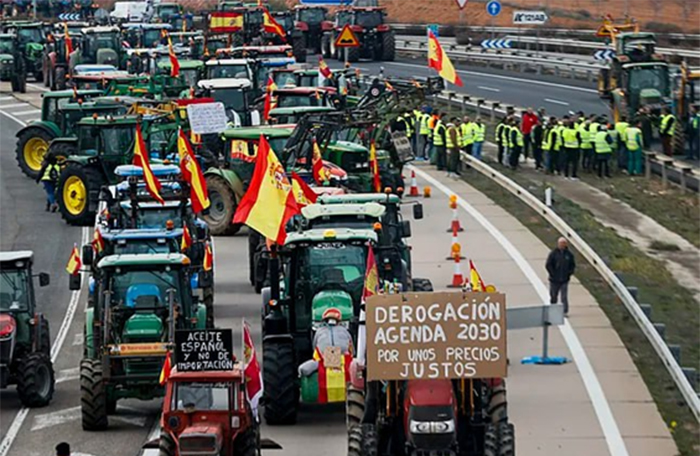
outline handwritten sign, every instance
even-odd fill
[[[211,329],[207,330],[177,330],[175,334],[175,358],[177,370],[181,372],[195,372],[229,370],[233,369],[234,363],[232,333],[231,329]]]
[[[191,130],[196,134],[202,135],[207,134],[220,133],[227,128],[227,118],[223,103],[219,102],[212,103],[198,103],[187,105],[187,114]]]
[[[371,296],[367,302],[367,374],[369,380],[448,379],[505,377],[507,372],[505,305],[505,295],[498,293],[439,292],[435,293],[415,293]]]

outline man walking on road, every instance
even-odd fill
[[[550,304],[562,303],[564,307],[564,313],[567,317],[569,310],[568,293],[568,285],[571,277],[575,270],[575,258],[568,248],[568,242],[564,237],[560,237],[557,242],[557,247],[551,251],[546,261],[546,269],[549,275],[550,293]]]
[[[41,182],[45,191],[47,200],[46,205],[46,211],[56,212],[58,208],[55,197],[55,190],[60,172],[60,168],[54,155],[50,154],[46,154],[42,164],[42,166],[36,180],[37,183]]]

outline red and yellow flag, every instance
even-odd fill
[[[276,103],[274,102],[273,97],[273,92],[278,89],[272,77],[273,76],[269,76],[267,81],[265,98],[264,103],[264,112],[263,114],[264,120],[269,120],[269,116],[270,112],[274,107]]]
[[[239,31],[243,29],[243,13],[227,12],[215,12],[210,14],[209,29],[211,33],[231,33]]]
[[[328,180],[328,176],[326,170],[324,169],[322,155],[316,139],[314,137],[312,147],[312,172],[315,182],[320,185]]]
[[[344,402],[346,398],[346,384],[350,382],[349,371],[350,364],[352,360],[352,353],[347,353],[343,354],[342,362],[340,363],[340,367],[328,367],[326,366],[322,355],[317,347],[314,352],[313,359],[318,362],[318,403],[322,403]]]
[[[143,168],[143,176],[148,191],[153,198],[164,205],[164,201],[159,192],[161,188],[161,183],[152,172],[148,158],[148,151],[146,147],[141,128],[141,125],[137,123],[136,128],[136,134],[133,158],[133,165]]]
[[[188,182],[190,189],[190,199],[194,213],[199,213],[208,208],[211,204],[209,198],[205,179],[187,136],[181,128],[178,134],[178,148],[180,169],[184,180]]]
[[[445,53],[438,40],[431,30],[428,30],[428,67],[436,70],[441,77],[451,83],[461,87],[463,83],[455,69],[447,54]]]
[[[211,247],[211,246],[208,242],[205,247],[204,257],[203,262],[203,267],[204,271],[211,271],[213,267],[213,253]]]
[[[289,219],[300,212],[294,196],[291,184],[280,162],[265,137],[261,135],[255,169],[248,189],[242,198],[233,219],[233,223],[243,223],[256,230],[263,236],[272,240],[281,245],[286,238],[285,226]]]
[[[71,275],[76,275],[79,273],[82,266],[82,263],[79,250],[76,243],[73,248],[71,254],[71,255],[66,266],[66,271]]]
[[[366,268],[363,292],[362,295],[362,302],[365,302],[368,297],[378,294],[379,288],[379,279],[377,266],[373,250],[370,244],[368,246],[367,263]]]
[[[370,155],[369,159],[370,163],[370,166],[373,178],[373,188],[375,192],[381,192],[381,182],[375,143],[372,139],[370,146]]]
[[[325,77],[327,79],[332,77],[332,73],[331,70],[326,63],[322,56],[319,56],[319,73]]]
[[[183,234],[181,240],[181,251],[183,252],[187,250],[192,244],[192,240],[190,231],[186,223],[183,223]]]
[[[171,64],[171,68],[170,77],[178,77],[180,73],[180,66],[179,61],[173,47],[170,35],[168,33],[167,35],[169,54],[169,59]]]
[[[301,178],[296,172],[292,171],[291,176],[291,180],[295,199],[299,207],[301,208],[310,204],[316,203],[318,196],[309,185],[305,182]]]
[[[91,243],[93,249],[97,255],[103,252],[105,247],[105,243],[100,231],[99,228],[95,228],[92,242]]]
[[[64,22],[64,36],[65,46],[66,58],[67,60],[71,53],[72,53],[74,49],[73,48],[72,39],[70,36],[68,28],[68,23]]]
[[[281,37],[286,40],[286,33],[284,29],[274,18],[266,8],[263,11],[263,27],[265,32],[275,34]]]
[[[475,292],[486,292],[486,287],[483,281],[473,263],[472,260],[469,260],[470,276],[470,280],[471,290]]]
[[[257,409],[259,401],[263,394],[264,387],[261,366],[257,358],[252,336],[248,324],[244,320],[243,327],[244,357],[245,365],[244,370],[246,390],[246,395],[251,407],[254,412]]]
[[[164,385],[167,381],[170,375],[172,369],[171,358],[169,351],[166,355],[159,378],[159,384]]]

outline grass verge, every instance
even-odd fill
[[[560,197],[556,207],[557,213],[590,244],[595,251],[604,252],[603,258],[613,270],[620,272],[626,285],[638,287],[640,300],[653,306],[652,318],[656,322],[666,324],[667,342],[682,346],[682,364],[698,368],[700,310],[689,291],[677,284],[661,262],[646,255],[627,240],[617,235],[615,231],[598,223],[591,213],[571,202]],[[671,430],[681,456],[696,456],[700,450],[700,427],[675,387],[670,376],[644,335],[611,289],[590,264],[579,260],[576,276],[587,290],[595,297],[624,343],[651,393],[664,420]],[[559,233],[534,211],[514,196],[486,177],[473,170],[465,174],[467,182],[485,194],[519,220],[547,245],[555,244]],[[535,194],[543,194],[543,183],[534,181],[505,169],[500,170]]]

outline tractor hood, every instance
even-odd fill
[[[659,104],[663,101],[661,92],[659,90],[652,88],[642,89],[639,95],[639,101],[641,106],[654,105]]]
[[[0,63],[6,64],[11,63],[13,63],[14,59],[14,56],[11,54],[0,54]]]
[[[337,308],[341,313],[342,321],[347,321],[351,320],[354,314],[353,311],[353,304],[351,296],[347,292],[339,290],[325,290],[317,293],[312,300],[312,322],[321,322],[323,314],[328,308]]]
[[[27,43],[25,48],[27,55],[37,56],[43,53],[44,46],[42,44],[38,43]]]
[[[220,424],[204,424],[200,425],[193,425],[186,428],[179,436],[179,452],[180,456],[215,456],[219,455],[222,447],[223,437],[223,432]]]
[[[408,383],[404,406],[407,412],[405,428],[408,432],[407,439],[412,447],[427,452],[446,452],[455,449],[456,441],[456,425],[455,402],[452,384],[450,380],[410,380]]]
[[[162,320],[157,316],[151,313],[145,313],[141,314],[133,314],[125,324],[122,335],[123,340],[130,343],[149,342],[160,341],[164,329]]]
[[[368,149],[362,145],[352,142],[339,140],[329,144],[327,149],[332,150],[346,151],[353,152],[360,152],[369,153]]]

